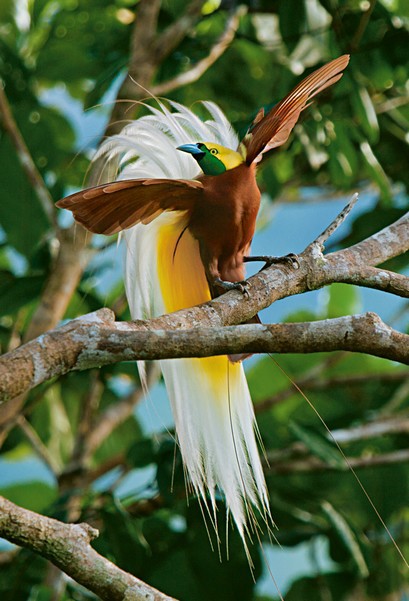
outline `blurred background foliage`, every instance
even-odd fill
[[[219,510],[221,564],[214,535],[212,552],[200,509],[193,499],[187,505],[182,467],[174,443],[160,385],[152,393],[157,410],[141,397],[135,365],[124,363],[85,373],[73,373],[31,391],[19,416],[1,416],[0,493],[20,505],[63,520],[87,520],[101,531],[94,547],[118,565],[181,601],[268,601],[278,597],[257,544],[253,544],[254,583],[237,532],[229,532],[229,561],[226,562],[224,512]],[[266,468],[273,514],[279,527],[272,545],[265,533],[261,535],[273,573],[287,601],[408,600],[407,569],[333,441],[338,441],[404,554],[409,552],[408,467],[409,398],[408,371],[401,366],[371,357],[339,353],[279,357],[280,366],[295,379],[333,432],[332,439],[306,401],[269,357],[252,362],[247,372],[268,461]],[[265,228],[272,203],[318,200],[317,213],[343,193],[358,190],[371,199],[336,240],[336,248],[352,244],[394,221],[407,209],[409,118],[409,6],[407,0],[249,0],[233,42],[220,59],[194,84],[174,89],[167,96],[190,106],[202,98],[217,101],[239,131],[243,131],[259,107],[279,100],[306,72],[347,51],[353,55],[342,81],[322,95],[297,127],[287,148],[273,156],[262,168],[259,182],[266,197]],[[140,7],[134,0],[0,0],[0,75],[16,121],[36,165],[55,201],[83,184],[92,153],[109,119],[113,100],[128,66],[132,29]],[[56,233],[23,169],[8,135],[0,128],[0,345],[3,353],[23,341],[59,254]],[[49,565],[46,560],[3,543],[0,554],[0,598],[5,601],[86,600],[90,595]],[[106,306],[114,308],[119,319],[129,319],[118,269],[115,241],[94,239],[81,280],[67,307],[66,319]],[[194,26],[156,69],[152,87],[177,76],[205,58],[223,30],[234,1],[207,0]],[[320,319],[353,313],[363,304],[359,290],[337,284],[309,306],[301,297],[286,313],[287,320]],[[187,4],[182,0],[163,1],[157,26],[160,33],[181,16]],[[407,327],[407,304],[401,302],[389,322]],[[407,273],[408,257],[403,255],[388,266]],[[144,111],[140,106],[130,105],[127,120]]]

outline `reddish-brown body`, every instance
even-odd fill
[[[194,237],[199,241],[202,260],[210,283],[216,278],[231,282],[237,282],[243,280],[245,275],[243,256],[248,255],[255,228],[256,220],[260,204],[260,192],[255,179],[256,166],[244,163],[218,176],[203,176],[199,178],[203,186],[203,197],[201,201],[195,203],[191,218],[189,222],[189,229]]]

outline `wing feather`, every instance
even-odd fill
[[[344,55],[325,65],[311,74],[303,80],[281,101],[265,116],[259,111],[252,125],[240,145],[244,150],[247,164],[260,161],[264,153],[286,142],[302,111],[310,105],[312,98],[339,80],[349,61],[349,55]]]
[[[202,197],[203,184],[198,180],[144,179],[135,179],[114,182],[83,190],[73,194],[57,202],[55,206],[71,210],[76,221],[82,224],[85,228],[94,233],[110,235],[131,227],[140,222],[146,224],[150,222],[164,211],[179,210],[189,211],[193,209],[196,202]]]

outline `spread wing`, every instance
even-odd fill
[[[240,147],[244,152],[247,164],[260,161],[264,153],[285,143],[299,118],[301,112],[308,106],[313,97],[335,83],[341,78],[349,60],[349,55],[344,55],[325,65],[311,74],[299,83],[285,98],[272,108],[265,117],[263,109],[260,110],[241,143]]]
[[[73,194],[57,202],[55,206],[71,210],[76,221],[82,224],[85,228],[94,233],[110,235],[131,227],[140,222],[147,224],[164,211],[179,210],[192,210],[196,202],[201,199],[203,187],[201,181],[191,180],[151,179],[134,179],[114,182],[87,189]]]

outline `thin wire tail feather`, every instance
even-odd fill
[[[258,113],[247,133],[240,144],[240,149],[244,156],[247,164],[258,163],[266,152],[285,143],[298,120],[302,111],[310,105],[311,101],[315,96],[334,84],[342,77],[343,73],[349,62],[349,55],[343,55],[315,71],[303,80],[281,101],[265,116],[262,108]]]

